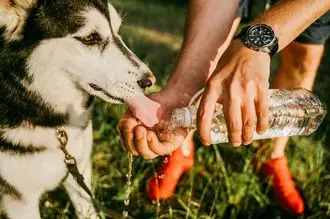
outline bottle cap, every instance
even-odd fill
[[[191,127],[192,123],[191,118],[191,114],[189,108],[185,107],[184,108],[180,108],[173,111],[171,118],[171,122],[174,127],[178,127],[187,128]]]

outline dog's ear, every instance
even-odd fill
[[[32,7],[36,0],[0,0],[0,7],[3,9],[7,9],[7,10],[11,9],[22,10],[26,10]]]
[[[110,3],[108,4],[110,17],[112,27],[115,33],[118,33],[120,26],[122,22],[121,18],[114,7]]]
[[[26,20],[28,10],[33,7],[33,6],[36,2],[36,0],[0,0],[0,27],[4,27],[5,31],[4,35],[7,40],[11,41],[18,40],[21,38],[21,34],[22,28]]]

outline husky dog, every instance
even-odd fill
[[[143,94],[143,89],[151,85],[153,76],[147,66],[140,61],[124,44],[118,34],[121,21],[115,10],[107,0],[0,0],[0,190],[1,206],[7,216],[14,219],[39,219],[39,198],[44,192],[55,188],[63,182],[79,218],[96,218],[97,216],[88,196],[68,173],[55,131],[59,127],[64,127],[69,137],[67,149],[77,160],[79,170],[84,177],[87,185],[91,187],[91,164],[90,157],[92,146],[92,129],[90,113],[94,95],[110,103],[122,103],[127,98]]]

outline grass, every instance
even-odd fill
[[[146,198],[145,184],[148,177],[153,174],[155,167],[161,160],[148,161],[138,158],[134,159],[131,201],[128,212],[136,218],[209,218],[292,218],[277,207],[272,200],[269,189],[257,176],[254,172],[251,163],[255,150],[251,147],[243,147],[235,150],[228,145],[215,145],[211,147],[197,146],[195,157],[196,163],[193,169],[186,175],[182,179],[173,198],[162,203],[158,206]],[[177,56],[181,41],[186,10],[185,5],[164,4],[159,1],[119,0],[112,1],[125,18],[121,32],[126,43],[154,72],[158,81],[153,91],[159,90],[165,85],[167,77],[172,70]],[[124,204],[126,177],[128,165],[127,160],[127,153],[120,145],[119,138],[115,130],[116,123],[125,110],[125,106],[110,106],[97,101],[94,111],[94,151],[92,156],[94,173],[93,178],[93,189],[98,199],[111,209],[121,212],[124,208]],[[310,137],[301,137],[292,138],[286,151],[294,178],[305,199],[308,210],[304,218],[330,218],[330,159],[329,152],[330,140],[329,115],[318,131]],[[64,190],[60,188],[43,196],[40,206],[43,218],[75,218],[72,205]],[[315,88],[315,92],[329,105],[330,101],[329,89],[330,85],[329,62],[330,54],[327,53],[320,68]],[[52,203],[51,207],[46,207],[46,203]]]

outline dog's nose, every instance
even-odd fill
[[[149,75],[145,76],[145,77],[138,81],[138,85],[142,88],[144,89],[148,87],[151,87],[156,80],[154,76]]]

